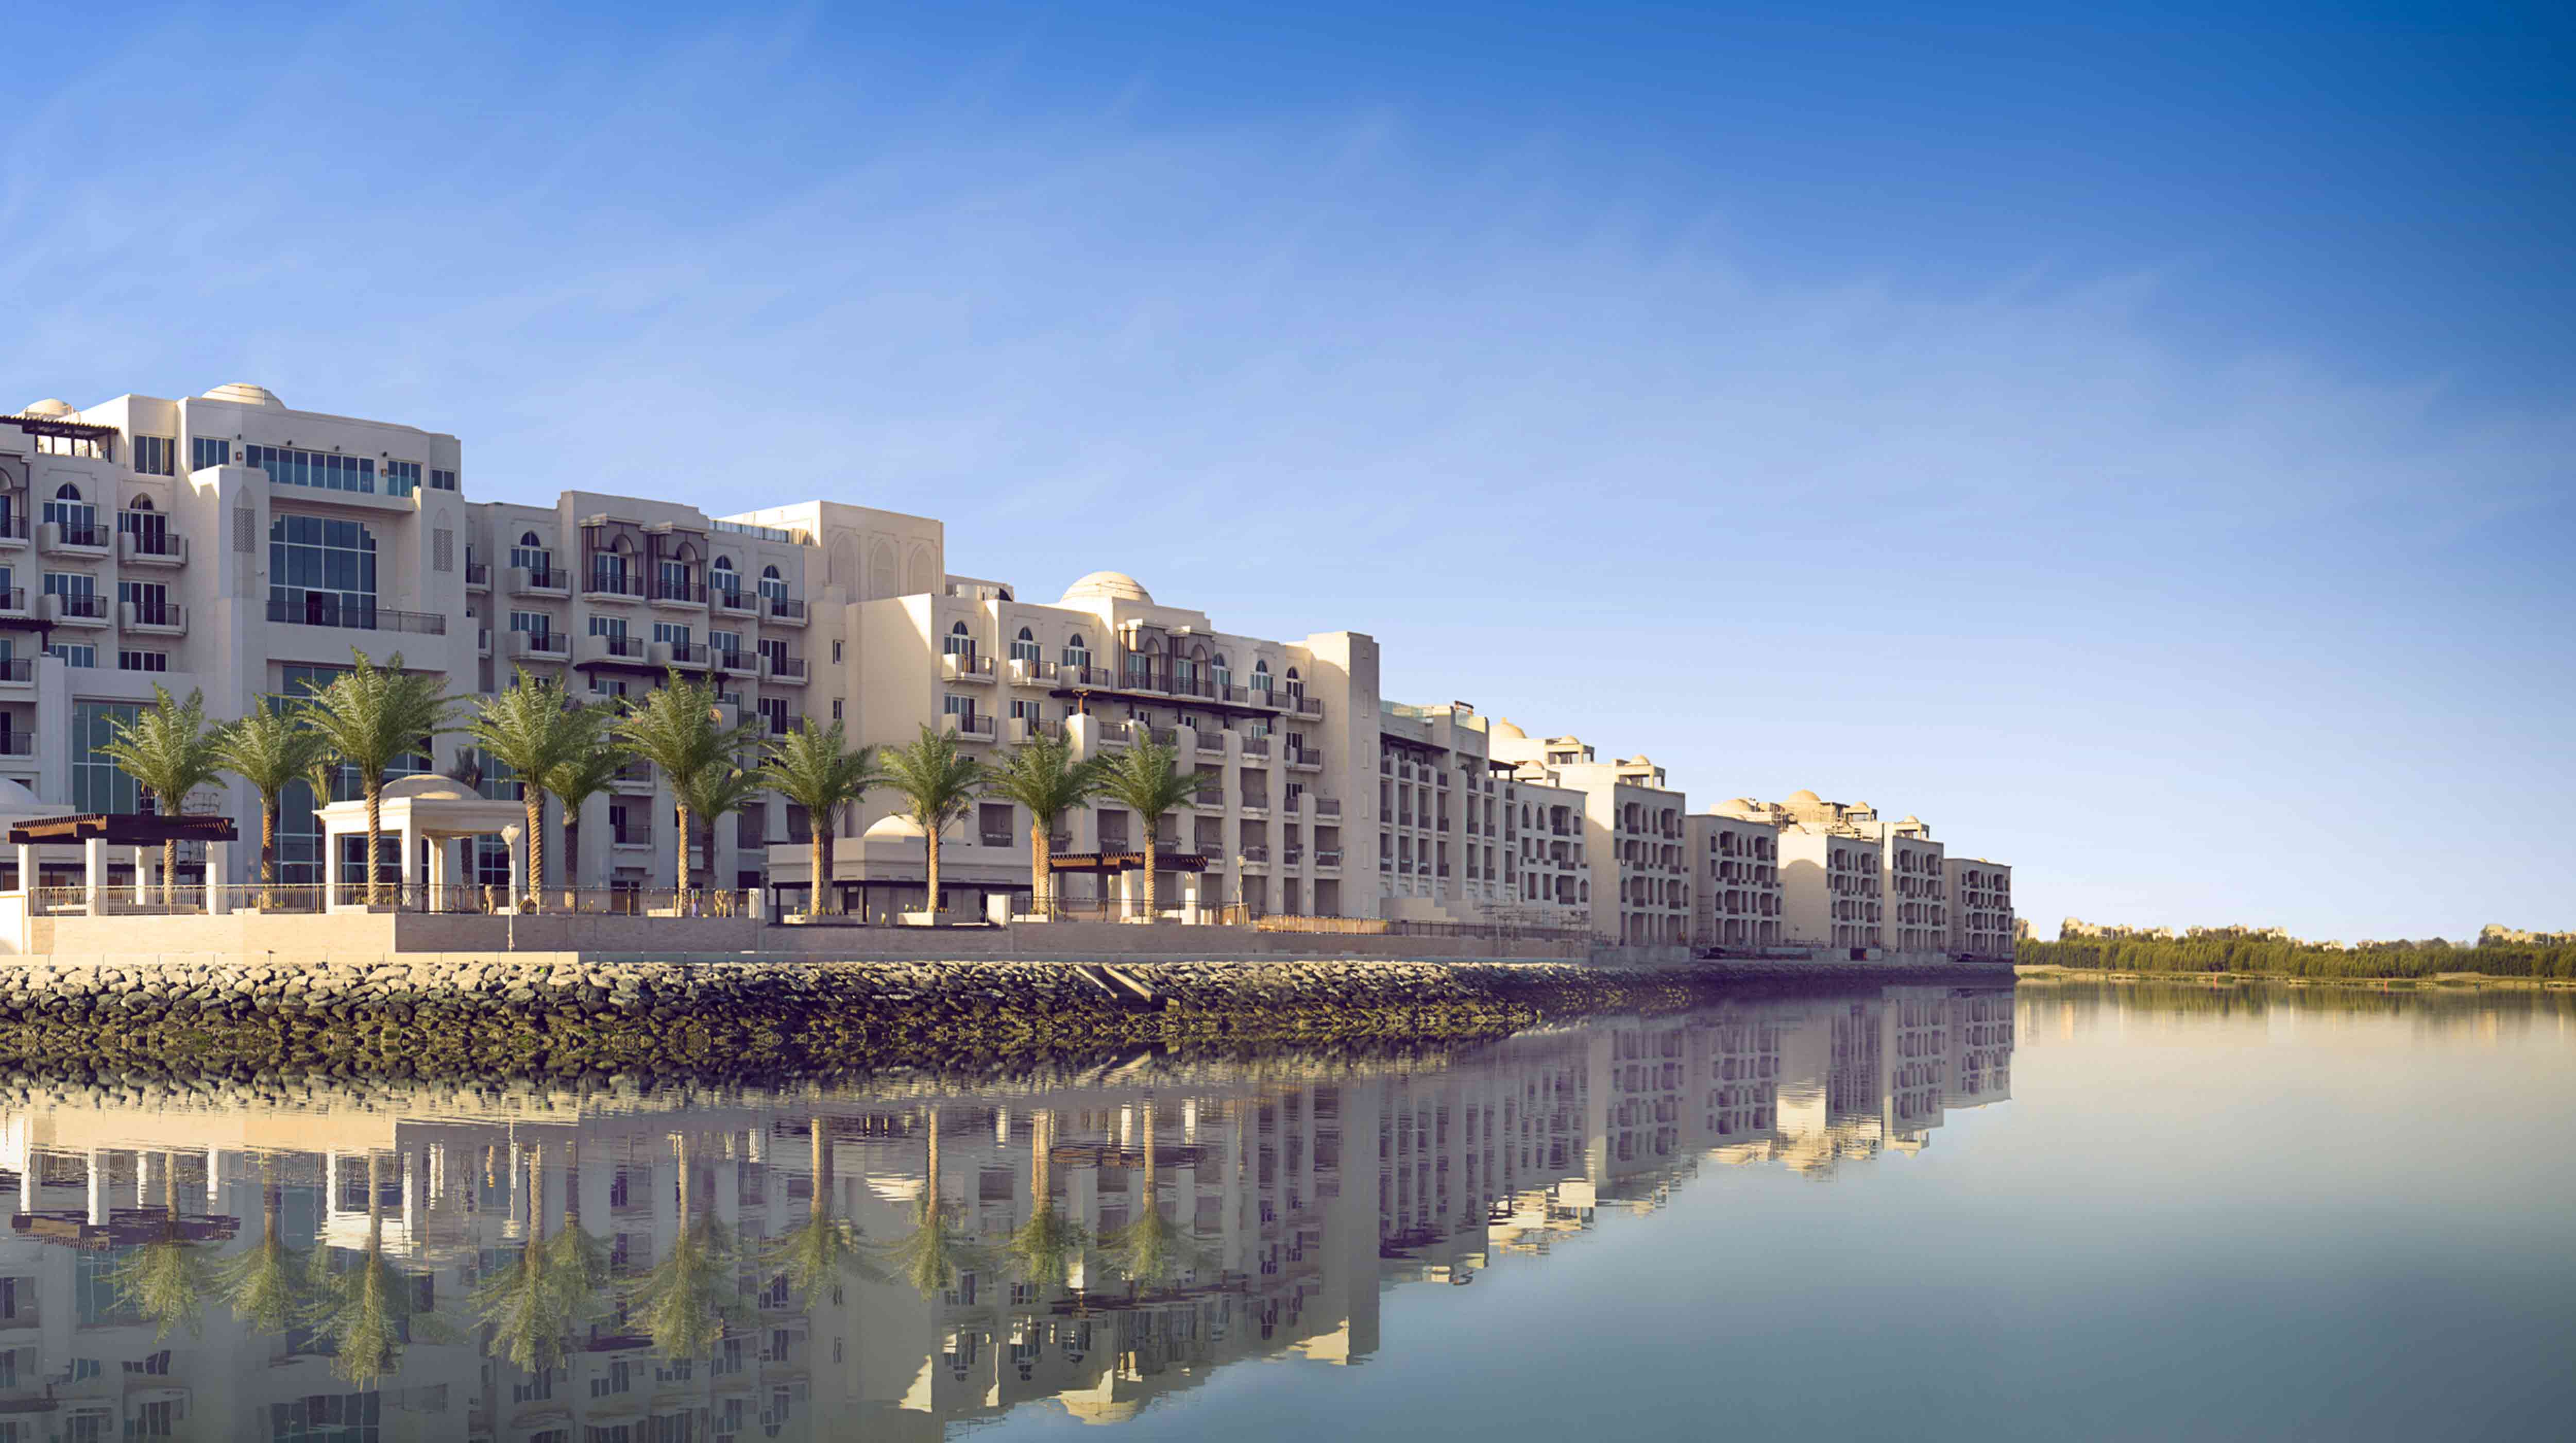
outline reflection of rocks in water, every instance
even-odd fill
[[[2012,994],[1949,988],[1882,988],[1870,993],[1561,1025],[1474,1047],[1217,1059],[1120,1052],[1021,1074],[895,1074],[852,1086],[281,1084],[20,1088],[1,1105],[0,1158],[16,1215],[0,1254],[0,1329],[22,1327],[0,1410],[49,1405],[84,1435],[163,1433],[528,1438],[917,1436],[1040,1400],[1092,1421],[1115,1421],[1237,1359],[1284,1355],[1351,1364],[1379,1350],[1381,1289],[1403,1283],[1466,1284],[1585,1236],[1610,1212],[1658,1208],[1708,1160],[1830,1174],[1843,1163],[1929,1144],[1947,1111],[2008,1098]]]

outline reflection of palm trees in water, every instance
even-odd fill
[[[603,1248],[569,1224],[550,1237],[545,1230],[545,1146],[531,1148],[526,1187],[528,1231],[517,1261],[485,1278],[471,1297],[477,1315],[492,1329],[491,1350],[530,1374],[540,1374],[563,1364],[573,1335],[601,1312],[596,1292],[606,1280],[607,1264]]]
[[[1088,1230],[1078,1222],[1057,1213],[1052,1194],[1052,1151],[1054,1144],[1055,1119],[1052,1110],[1040,1109],[1033,1118],[1031,1146],[1032,1210],[1030,1218],[1014,1234],[1008,1249],[1015,1269],[1024,1281],[1050,1288],[1062,1285],[1074,1261],[1088,1249],[1092,1240]]]
[[[962,1229],[941,1197],[940,1112],[935,1103],[926,1109],[928,1146],[925,1186],[915,1210],[915,1227],[889,1250],[899,1275],[927,1299],[954,1285],[959,1274],[982,1266],[984,1253]]]
[[[1102,1242],[1115,1267],[1134,1289],[1145,1290],[1185,1282],[1212,1260],[1212,1253],[1191,1230],[1163,1216],[1158,1187],[1155,1104],[1150,1097],[1142,1103],[1143,1179],[1133,1218],[1123,1227],[1108,1234]]]
[[[282,1190],[273,1157],[265,1155],[260,1158],[262,1223],[260,1241],[220,1266],[215,1279],[236,1315],[258,1334],[283,1334],[299,1320],[309,1303],[300,1271],[304,1255],[284,1245],[281,1233]]]
[[[306,1324],[334,1351],[333,1371],[356,1386],[368,1387],[398,1366],[401,1350],[410,1341],[443,1341],[444,1328],[435,1316],[419,1307],[413,1282],[386,1258],[383,1242],[382,1155],[370,1153],[367,1163],[368,1240],[360,1257],[352,1266],[333,1267],[329,1247],[314,1250]]]
[[[173,1328],[183,1323],[192,1337],[199,1332],[203,1296],[217,1284],[216,1266],[208,1246],[185,1236],[177,1206],[176,1155],[163,1154],[163,1201],[155,1236],[132,1249],[115,1264],[110,1275],[120,1302],[154,1325],[157,1340],[166,1338]]]
[[[659,1354],[668,1359],[695,1358],[711,1354],[730,1323],[747,1316],[737,1273],[737,1251],[729,1230],[712,1217],[693,1215],[691,1137],[684,1131],[673,1140],[678,1164],[679,1229],[668,1251],[649,1271],[635,1293],[633,1311]]]
[[[841,1302],[843,1280],[850,1275],[881,1284],[892,1279],[868,1257],[868,1247],[858,1226],[833,1214],[837,1195],[828,1118],[817,1113],[808,1123],[811,1158],[812,1193],[807,1220],[784,1233],[764,1256],[780,1272],[803,1304],[810,1307],[818,1294],[828,1295],[834,1304]]]

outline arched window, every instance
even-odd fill
[[[151,512],[155,509],[149,496],[137,495],[130,501],[130,508],[136,511],[145,512]]]
[[[1210,660],[1210,679],[1220,697],[1224,696],[1231,683],[1231,671],[1227,657],[1222,653],[1217,653]]]
[[[1251,689],[1265,702],[1272,696],[1273,682],[1266,660],[1257,660],[1250,682]]]
[[[84,501],[77,486],[66,482],[58,487],[53,499],[43,502],[41,521],[58,526],[65,542],[77,545],[104,545],[104,538],[99,534],[95,507]]]
[[[1019,629],[1010,649],[1011,660],[1035,667],[1042,661],[1042,651],[1031,629],[1025,626]]]
[[[1174,656],[1172,664],[1172,690],[1176,695],[1190,696],[1199,694],[1199,675],[1205,651],[1203,647],[1194,649],[1188,656]]]
[[[1078,632],[1071,636],[1062,652],[1062,664],[1069,668],[1088,668],[1091,663],[1091,655],[1084,637]]]
[[[1285,673],[1285,688],[1292,701],[1302,700],[1304,693],[1304,684],[1296,667],[1289,667]]]
[[[532,579],[551,576],[552,570],[552,554],[536,532],[526,530],[511,549],[508,564],[513,568],[528,571]]]
[[[129,509],[117,516],[117,528],[120,534],[133,537],[132,546],[138,554],[165,557],[174,554],[168,540],[168,517],[156,512],[149,496],[137,495],[131,499]]]
[[[976,649],[967,624],[961,620],[954,623],[950,631],[943,641],[943,654],[972,657]]]
[[[777,565],[765,566],[758,584],[759,596],[769,600],[783,602],[788,599],[787,586]]]
[[[708,575],[709,591],[729,605],[740,607],[740,579],[729,556],[719,555],[712,562]]]

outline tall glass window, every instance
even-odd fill
[[[524,532],[510,551],[509,565],[514,568],[524,569],[536,575],[544,575],[551,572],[551,552],[544,545],[535,532]]]
[[[78,813],[133,813],[140,808],[140,790],[134,781],[99,751],[114,740],[116,726],[133,726],[141,708],[131,703],[76,701],[72,707],[72,805]]]
[[[708,583],[710,591],[724,597],[729,603],[739,606],[740,578],[729,557],[718,556],[709,570]]]
[[[399,460],[386,462],[384,468],[386,493],[395,496],[410,496],[419,488],[421,477],[421,463]]]
[[[371,494],[376,490],[375,459],[273,446],[245,445],[246,464],[266,471],[272,483]]]
[[[1031,630],[1023,626],[1010,646],[1010,655],[1013,660],[1035,665],[1042,660],[1042,651]]]
[[[777,567],[773,565],[765,567],[758,585],[758,593],[762,598],[782,602],[788,599],[787,586]]]
[[[77,545],[104,545],[104,538],[99,534],[96,506],[83,499],[77,487],[66,482],[58,488],[54,496],[43,503],[41,519],[44,523],[59,526],[65,543]]]
[[[354,521],[299,515],[280,515],[273,519],[271,531],[271,615],[279,619],[305,621],[311,624],[373,627],[376,598],[376,541],[368,527]]]
[[[1090,665],[1091,657],[1084,637],[1078,632],[1070,637],[1062,652],[1062,665],[1071,668],[1086,668]]]
[[[190,441],[191,451],[191,471],[230,464],[233,456],[232,443],[226,439],[206,437],[192,437]]]

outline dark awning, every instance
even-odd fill
[[[1050,871],[1117,873],[1144,869],[1146,861],[1143,851],[1121,852],[1057,853],[1050,856]],[[1155,870],[1162,871],[1199,872],[1205,869],[1208,860],[1202,854],[1159,851],[1155,855]]]
[[[95,839],[122,846],[156,846],[169,841],[233,841],[238,832],[231,818],[212,815],[181,815],[137,814],[85,814],[28,820],[9,829],[9,841],[14,844],[83,843]]]

